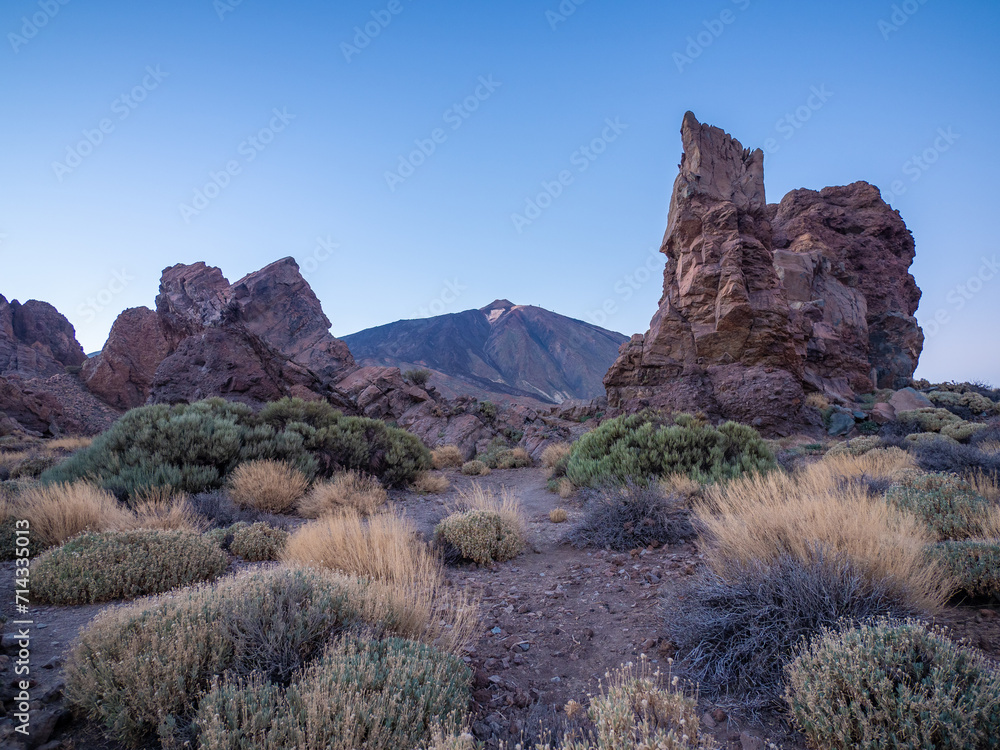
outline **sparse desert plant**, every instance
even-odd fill
[[[433,468],[438,470],[448,468],[457,468],[461,467],[465,460],[462,452],[456,445],[446,445],[431,450]]]
[[[834,457],[840,455],[846,455],[857,456],[862,455],[876,449],[883,447],[883,441],[877,436],[863,436],[840,442],[831,447],[826,454],[827,457]]]
[[[541,458],[543,466],[549,469],[553,469],[561,463],[567,461],[569,456],[572,451],[572,444],[565,442],[557,442],[547,446],[542,453]]]
[[[623,485],[615,485],[599,490],[587,490],[584,516],[567,537],[577,547],[609,548],[618,551],[627,551],[652,545],[675,544],[695,536],[684,501],[676,496],[665,496],[656,486],[646,486],[628,481]]]
[[[300,499],[297,506],[298,513],[307,518],[318,518],[324,515],[341,512],[346,509],[352,510],[364,516],[371,515],[388,502],[388,494],[376,478],[351,471],[336,474],[332,479],[315,483],[311,490]]]
[[[694,503],[692,502],[701,496],[703,487],[699,482],[684,474],[675,474],[664,478],[660,481],[659,486],[660,491],[666,496],[674,496],[688,504]]]
[[[837,750],[920,750],[924,748],[950,748],[956,750],[978,750],[995,745],[1000,722],[1000,673],[979,654],[914,621],[898,623],[884,620],[837,632],[828,630],[810,642],[788,668],[789,687],[787,697],[795,721],[812,746]]]
[[[371,580],[375,605],[381,612],[377,619],[391,623],[401,635],[427,641],[438,639],[450,648],[464,643],[474,625],[474,608],[462,592],[446,590],[442,566],[427,545],[419,539],[411,522],[394,515],[377,515],[365,520],[355,513],[347,511],[339,515],[324,517],[300,527],[290,536],[282,559],[292,565],[334,570]]]
[[[893,598],[919,611],[934,611],[951,595],[952,583],[939,565],[928,564],[923,550],[934,538],[921,520],[878,497],[872,497],[865,487],[852,483],[844,484],[825,462],[793,476],[778,473],[752,475],[706,488],[705,499],[694,506],[703,539],[702,548],[707,563],[723,580],[757,562],[770,563],[785,555],[803,562],[811,560],[818,546],[827,558],[846,559],[872,583],[882,582],[893,589]]]
[[[825,395],[818,393],[809,393],[805,400],[805,405],[817,409],[822,412],[830,408],[831,404],[829,400]]]
[[[87,482],[80,481],[68,484],[37,485],[23,492],[16,502],[17,512],[29,521],[32,534],[45,547],[59,544],[84,531],[111,531],[131,528],[134,524],[134,516],[116,501],[112,495]]]
[[[676,677],[653,669],[644,656],[638,667],[630,663],[606,675],[607,681],[600,694],[592,698],[588,713],[593,728],[572,732],[559,743],[558,750],[629,750],[636,748],[655,750],[713,750],[718,747],[711,734],[701,728],[700,714],[696,697],[684,694]]]
[[[1000,598],[1000,543],[996,539],[984,540],[950,541],[937,544],[927,548],[931,557],[940,563],[957,582],[958,590],[968,596]]]
[[[478,460],[472,460],[463,464],[461,468],[461,474],[469,476],[484,476],[490,474],[491,472],[490,468],[483,462]]]
[[[434,729],[453,733],[463,725],[469,699],[470,670],[458,659],[422,644],[396,638],[372,641],[349,637],[337,640],[286,689],[255,676],[248,679],[215,683],[200,705],[196,723],[199,745],[204,750],[265,750],[294,747],[303,750],[352,750],[363,747],[372,750],[393,750],[416,747],[431,738]]]
[[[432,374],[430,370],[424,369],[412,369],[402,373],[403,378],[409,382],[421,388],[426,386]]]
[[[930,474],[907,477],[888,489],[887,499],[896,506],[915,515],[925,523],[938,540],[961,540],[982,536],[987,536],[1000,532],[1000,506],[990,503],[976,493],[971,484],[955,476],[946,474]]]
[[[272,561],[280,559],[289,538],[289,533],[282,529],[277,529],[267,524],[259,522],[233,530],[232,540],[229,544],[229,551],[247,561],[252,562]]]
[[[423,472],[414,479],[411,488],[415,491],[422,494],[440,494],[447,491],[450,487],[450,483],[448,479],[444,474],[431,472]]]
[[[666,424],[650,412],[610,418],[576,441],[568,462],[566,474],[575,485],[595,487],[610,482],[623,483],[627,480],[643,482],[679,473],[687,474],[701,482],[707,482],[733,478],[745,473],[767,473],[777,467],[774,455],[756,431],[745,425],[729,422],[717,428],[688,415],[676,415],[673,424]]]
[[[130,599],[216,578],[228,567],[228,559],[218,548],[200,535],[182,531],[136,530],[136,531],[85,533],[73,538],[60,547],[44,553],[33,562],[32,577],[32,594],[42,601],[60,605],[97,603],[119,599]]]
[[[204,536],[223,550],[229,550],[235,535],[240,529],[248,528],[251,524],[245,521],[239,521],[228,526],[217,527],[205,532]]]
[[[843,623],[855,623],[879,615],[905,616],[915,612],[890,582],[873,579],[867,571],[861,570],[845,555],[829,555],[818,545],[807,559],[785,553],[770,561],[751,560],[729,569],[724,577],[709,569],[683,587],[684,606],[670,612],[665,624],[670,638],[679,648],[681,670],[699,683],[702,693],[717,703],[754,710],[778,706],[783,688],[783,666],[791,659],[798,640]]]
[[[557,524],[566,522],[568,519],[568,512],[563,508],[555,508],[549,512],[549,518],[551,522]]]
[[[531,457],[525,449],[520,447],[514,447],[514,448],[503,450],[494,455],[488,465],[492,468],[501,469],[508,469],[530,467],[533,463]]]
[[[439,523],[434,532],[435,543],[444,548],[446,558],[457,560],[470,560],[482,565],[503,562],[519,555],[526,545],[526,526],[519,500],[513,492],[504,487],[498,495],[475,482],[470,488],[459,492],[458,510]]]
[[[572,496],[576,489],[575,485],[567,477],[563,477],[556,482],[555,491],[562,499],[566,499]]]
[[[986,443],[973,441],[969,446],[946,440],[933,440],[908,446],[920,468],[927,472],[944,473],[953,473],[965,476],[976,473],[980,473],[990,477],[1000,477],[1000,455],[988,452],[981,447]]]
[[[196,512],[188,496],[174,494],[167,488],[151,488],[136,498],[134,528],[166,530],[183,530],[195,532],[204,532],[209,526],[208,520]]]
[[[129,606],[104,609],[82,632],[66,660],[67,697],[90,718],[103,724],[113,737],[132,745],[142,744],[158,734],[163,747],[176,747],[186,739],[201,696],[211,687],[213,677],[230,670],[237,674],[270,669],[283,659],[311,657],[331,636],[361,621],[365,589],[355,580],[309,571],[278,569],[240,574],[212,585],[185,589],[156,599],[140,601]]]
[[[241,464],[232,472],[229,482],[229,494],[237,505],[269,513],[286,513],[302,497],[309,485],[309,479],[290,464],[278,461],[266,460],[256,460]]]

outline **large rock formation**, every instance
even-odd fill
[[[620,334],[534,306],[516,305],[506,300],[498,300],[483,308],[416,320],[403,320],[345,336],[344,341],[362,364],[398,367],[402,369],[425,368],[432,372],[431,383],[445,396],[471,395],[497,401],[517,400],[539,406],[577,399],[587,400],[603,395],[603,376],[616,357],[619,346],[628,339]]]
[[[15,300],[9,302],[0,294],[0,419],[4,430],[19,429],[43,435],[55,435],[66,432],[89,434],[105,429],[117,414],[83,389],[75,373],[86,358],[69,321],[48,303],[30,300],[22,304]]]
[[[920,294],[908,269],[914,254],[913,240],[900,218],[867,182],[818,192],[794,190],[777,206],[766,204],[763,177],[763,152],[748,150],[719,128],[703,125],[689,111],[681,128],[684,152],[671,199],[668,226],[661,250],[667,256],[663,296],[646,335],[633,335],[604,379],[611,407],[628,410],[649,406],[671,410],[699,410],[712,417],[738,419],[770,431],[785,432],[796,426],[805,391],[821,391],[841,402],[879,386],[896,387],[913,375],[923,338],[913,316]]]

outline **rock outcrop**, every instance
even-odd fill
[[[87,360],[83,367],[83,377],[89,390],[109,404],[125,410],[145,404],[150,394],[156,369],[170,352],[170,347],[157,314],[147,307],[130,308],[120,314],[113,325],[108,339],[101,353]]]
[[[63,433],[92,434],[106,428],[118,414],[82,388],[76,373],[86,358],[69,321],[48,303],[30,300],[22,304],[15,300],[9,302],[0,294],[0,422],[5,430],[23,430],[41,435],[57,435]]]
[[[666,256],[663,297],[646,334],[631,337],[604,379],[612,409],[629,410],[645,407],[702,411],[710,417],[736,419],[772,432],[786,432],[798,425],[805,391],[818,391],[844,403],[876,387],[900,387],[912,376],[922,345],[922,334],[913,317],[920,294],[908,269],[914,255],[913,239],[897,213],[881,200],[878,190],[865,182],[821,191],[795,190],[777,205],[766,204],[763,175],[763,152],[749,150],[719,128],[703,125],[689,111],[681,129],[684,152],[672,195],[667,229],[661,249]]]

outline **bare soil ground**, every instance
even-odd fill
[[[539,729],[558,730],[565,722],[562,709],[570,699],[585,704],[607,672],[644,654],[665,671],[674,647],[663,638],[663,623],[673,609],[684,605],[680,593],[684,578],[696,573],[702,563],[693,544],[623,553],[575,549],[561,540],[582,511],[577,499],[562,499],[547,491],[543,468],[494,471],[487,477],[471,478],[449,471],[452,487],[444,496],[422,496],[407,492],[393,493],[393,500],[428,537],[457,499],[459,490],[477,482],[496,489],[506,485],[519,496],[528,521],[530,549],[517,559],[487,568],[471,566],[449,569],[450,581],[475,593],[481,600],[481,628],[464,657],[474,672],[472,730],[491,747],[538,737]],[[98,726],[69,714],[62,693],[62,660],[76,635],[103,606],[52,607],[31,605],[30,619],[34,620],[31,650],[32,738],[25,744],[12,728],[16,652],[6,645],[0,658],[0,696],[5,714],[0,717],[0,749],[29,747],[118,750],[121,746],[104,738]],[[754,723],[704,703],[705,718],[722,748],[738,749],[776,747],[797,750],[806,747],[781,715],[765,716],[762,723]],[[940,622],[995,659],[1000,657],[1000,610],[980,603],[964,603],[948,608]],[[6,592],[0,596],[4,633],[16,633],[13,593],[13,563],[2,564]],[[561,506],[569,512],[568,523],[553,524],[548,511]]]

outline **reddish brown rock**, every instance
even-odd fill
[[[744,418],[768,429],[783,429],[795,420],[803,399],[802,380],[803,362],[797,354],[788,301],[774,266],[763,179],[763,152],[749,150],[718,128],[703,125],[689,112],[681,129],[684,153],[671,200],[669,220],[661,251],[667,256],[663,297],[646,336],[636,336],[622,347],[620,357],[604,378],[611,407],[628,410],[649,406],[670,410],[702,411],[713,417],[734,417],[733,408]]]
[[[765,201],[762,152],[747,149],[720,129],[701,124],[688,112],[681,130],[684,152],[671,201],[668,227],[661,250],[667,256],[663,296],[646,335],[635,335],[623,348],[604,380],[612,409],[629,411],[648,406],[672,411],[699,410],[714,418],[734,418],[770,431],[785,432],[800,423],[804,391],[819,391],[842,403],[877,387],[900,387],[912,376],[924,339],[913,315],[921,294],[908,270],[914,256],[914,240],[898,215],[882,200],[877,188],[863,182],[820,191],[796,190],[771,207]]]
[[[88,389],[110,405],[123,409],[129,409],[145,404],[149,396],[157,368],[170,352],[170,346],[162,330],[158,314],[146,307],[126,309],[115,321],[107,341],[101,353],[89,359],[83,366],[83,378]]]
[[[68,320],[50,304],[32,299],[22,305],[16,300],[9,302],[0,294],[0,374],[16,374],[28,378],[41,376],[45,377],[64,372],[66,367],[80,366],[87,357],[75,337],[75,330]]]

